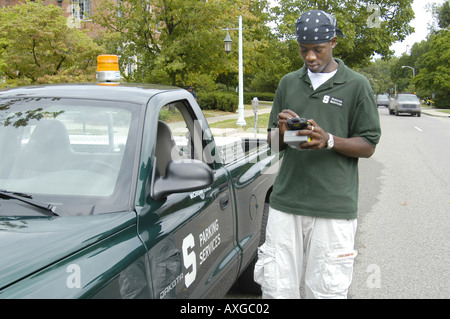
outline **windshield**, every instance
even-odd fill
[[[120,210],[130,202],[131,173],[134,160],[137,124],[139,108],[130,103],[76,99],[42,98],[22,98],[20,99],[0,99],[0,190],[30,195],[34,199],[57,206],[66,215],[88,214]],[[0,215],[7,216],[9,212],[0,211]]]
[[[398,96],[397,100],[400,101],[413,102],[417,102],[419,101],[417,97],[418,96],[412,95],[398,95]]]

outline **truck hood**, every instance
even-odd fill
[[[126,227],[136,222],[136,213],[130,210],[129,212],[113,213],[94,216],[46,217],[16,217],[0,218],[0,290],[9,285],[14,283],[43,268],[105,238]]]

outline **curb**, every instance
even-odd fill
[[[424,114],[431,116],[447,118],[450,118],[450,114],[438,111],[439,110],[430,109],[426,108],[422,108],[421,112]]]

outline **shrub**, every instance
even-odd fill
[[[230,112],[235,112],[238,107],[238,96],[236,93],[226,92],[200,92],[196,95],[198,95],[198,102],[201,109],[206,110],[208,109],[225,111]]]
[[[254,97],[257,97],[259,101],[273,101],[274,99],[275,93],[271,93],[253,92],[245,92],[244,95],[244,104],[251,104]]]
[[[202,110],[219,110],[223,111],[234,112],[237,110],[239,102],[238,98],[238,94],[233,92],[224,92],[217,91],[213,92],[198,92],[198,102]],[[244,92],[244,104],[251,104],[254,97],[257,97],[259,101],[273,101],[275,93],[266,93]]]

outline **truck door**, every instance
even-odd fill
[[[234,188],[236,217],[238,225],[236,235],[236,239],[239,246],[243,251],[241,259],[241,267],[240,272],[244,271],[249,264],[254,260],[258,248],[265,239],[265,221],[263,224],[263,215],[265,220],[267,215],[265,212],[268,208],[267,204],[271,186],[276,176],[276,166],[271,163],[277,163],[276,154],[271,153],[265,139],[251,138],[243,138],[240,136],[216,136],[215,140],[220,152],[225,167],[229,173]]]
[[[222,167],[212,167],[214,171],[214,183],[205,189],[192,192],[171,194],[157,201],[147,196],[144,205],[138,210],[139,226],[138,230],[148,250],[148,269],[151,274],[153,294],[155,298],[211,298],[224,296],[236,278],[239,265],[239,252],[235,239],[235,218],[232,202],[232,190],[227,173]],[[186,99],[164,104],[158,114],[158,121],[152,116],[147,116],[147,120],[152,122],[157,138],[150,160],[158,171],[159,175],[164,176],[167,161],[181,159],[200,159],[213,166],[203,152],[209,151],[204,142],[203,133],[195,128],[197,118],[188,101]],[[194,146],[194,141],[202,141],[201,153],[199,152],[198,145]],[[148,137],[144,131],[144,140]]]

